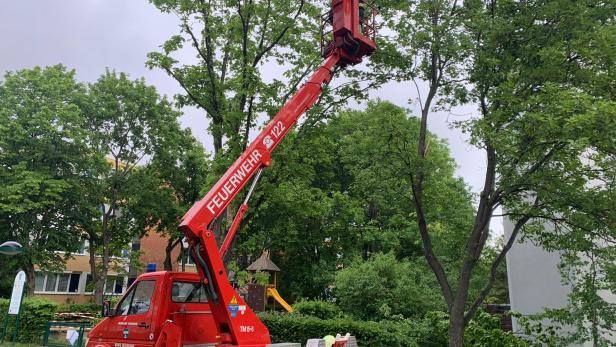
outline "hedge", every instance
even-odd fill
[[[377,347],[381,346],[394,347],[413,347],[420,346],[417,339],[417,332],[413,324],[406,321],[402,322],[369,322],[359,321],[348,318],[329,319],[325,320],[316,317],[282,314],[259,314],[262,320],[268,328],[274,343],[283,342],[295,342],[304,343],[311,338],[320,338],[326,335],[333,335],[350,333],[356,337],[360,346],[366,346]]]
[[[359,346],[382,347],[408,347],[412,346],[433,347],[447,346],[448,315],[443,312],[430,312],[421,319],[415,320],[407,319],[375,322],[354,320],[350,318],[323,319],[295,314],[259,314],[262,320],[269,329],[273,342],[295,342],[304,343],[311,338],[320,338],[326,335],[333,335],[350,333],[356,337]],[[465,335],[465,344],[471,346],[500,347],[528,347],[531,343],[508,332],[502,331],[498,323],[499,318],[480,312],[467,328]]]
[[[24,298],[21,308],[20,319],[20,328],[17,337],[17,342],[28,343],[41,343],[47,321],[52,321],[57,310],[58,304],[48,300],[40,298]],[[0,327],[4,326],[4,320],[8,311],[9,300],[5,299],[0,299]],[[5,340],[9,340],[13,337],[14,319],[12,316]]]
[[[303,300],[297,302],[293,304],[294,313],[309,316],[315,317],[323,319],[328,319],[341,318],[343,315],[341,310],[336,304],[329,302],[317,300]]]

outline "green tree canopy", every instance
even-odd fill
[[[34,264],[47,271],[62,265],[64,256],[49,250],[76,251],[80,245],[80,232],[78,227],[81,221],[81,205],[74,203],[80,199],[81,189],[81,180],[89,175],[88,161],[90,157],[83,113],[80,107],[85,95],[85,87],[74,80],[74,72],[60,65],[44,68],[26,69],[7,73],[0,83],[0,183],[0,223],[1,237],[20,242],[26,251],[17,257],[19,265],[27,272],[30,294],[34,289]]]
[[[572,342],[592,341],[595,346],[605,343],[604,337],[616,326],[616,306],[605,298],[604,292],[616,288],[609,272],[615,259],[616,231],[616,195],[614,191],[616,120],[614,77],[616,73],[616,26],[613,20],[616,10],[616,3],[612,1],[599,2],[537,1],[525,2],[505,1],[486,5],[475,2],[469,3],[471,9],[480,11],[482,19],[469,26],[481,41],[474,53],[476,59],[472,69],[473,96],[481,106],[481,119],[468,124],[474,142],[485,148],[494,167],[492,201],[505,207],[506,215],[515,222],[514,232],[533,239],[548,249],[562,251],[564,276],[572,283],[571,306],[554,312],[553,318],[576,327]]]
[[[152,68],[160,68],[177,81],[185,93],[176,97],[180,106],[195,106],[203,110],[210,123],[209,129],[213,139],[215,154],[220,154],[225,144],[234,158],[246,147],[251,129],[256,125],[259,116],[271,117],[277,112],[282,100],[288,99],[294,89],[303,77],[314,69],[314,60],[318,58],[317,18],[319,11],[311,2],[275,0],[271,1],[200,1],[150,0],[160,11],[177,14],[180,21],[180,33],[171,37],[163,44],[161,52],[153,52],[148,55],[147,65]],[[191,64],[183,63],[175,58],[177,51],[190,48],[198,62]],[[266,65],[281,67],[280,76],[263,76],[263,70]],[[282,80],[286,78],[291,80],[291,87]]]
[[[135,189],[147,182],[151,182],[157,178],[144,178],[140,165],[160,160],[180,150],[182,143],[190,143],[190,135],[181,130],[178,121],[179,114],[165,98],[160,96],[154,87],[146,85],[144,80],[130,80],[126,74],[108,71],[88,88],[88,99],[84,106],[86,124],[91,136],[90,146],[98,156],[106,158],[106,162],[96,167],[92,182],[84,196],[80,201],[90,207],[91,217],[82,226],[90,246],[90,265],[97,303],[101,301],[111,257],[127,247],[131,240],[144,234],[146,223],[136,224],[144,220],[134,217],[143,215],[142,208],[132,204],[135,200],[144,202],[146,197],[152,194],[152,189]],[[159,204],[155,210],[160,210],[170,199],[166,198],[149,202]],[[163,214],[158,214],[156,218],[163,218]],[[182,159],[175,156],[176,160]]]
[[[265,176],[253,200],[256,209],[250,213],[248,222],[239,235],[240,254],[258,256],[263,249],[270,249],[274,261],[282,268],[279,283],[284,293],[293,297],[320,297],[333,281],[337,266],[350,264],[357,255],[366,259],[372,254],[392,251],[398,259],[414,259],[421,256],[422,252],[412,214],[408,212],[411,195],[399,188],[409,183],[410,177],[405,171],[404,158],[395,154],[399,146],[413,146],[413,130],[418,128],[418,119],[409,116],[405,110],[386,102],[374,102],[364,111],[345,111],[326,122],[321,122],[298,135],[294,134],[274,156],[272,169]],[[430,134],[432,155],[431,168],[440,173],[433,178],[434,186],[430,196],[430,214],[439,233],[435,244],[439,254],[456,262],[459,254],[460,231],[468,222],[473,210],[471,197],[462,181],[454,176],[454,165],[444,141]],[[451,202],[456,208],[445,209],[443,201]]]
[[[184,130],[168,134],[164,140],[165,144],[157,149],[150,162],[139,168],[132,178],[129,187],[131,197],[127,205],[127,212],[133,220],[134,232],[141,233],[145,231],[151,233],[156,232],[168,237],[165,253],[164,269],[171,272],[173,259],[172,252],[180,243],[184,235],[177,228],[182,217],[191,206],[195,202],[201,198],[201,192],[207,177],[210,163],[207,159],[203,148],[191,134],[189,130]]]

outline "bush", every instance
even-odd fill
[[[297,342],[304,343],[311,338],[321,338],[326,335],[333,335],[350,333],[356,337],[359,345],[376,347],[380,346],[395,347],[403,347],[420,346],[416,341],[413,325],[406,322],[367,322],[359,321],[348,318],[329,319],[325,320],[314,317],[282,314],[261,314],[260,317],[269,330],[274,343],[283,342]]]
[[[427,312],[437,310],[445,307],[433,275],[428,271],[423,271],[421,264],[408,261],[399,261],[391,254],[377,254],[367,261],[358,260],[348,267],[338,272],[335,281],[335,293],[341,308],[344,312],[364,320],[384,320],[382,319],[421,317]]]
[[[307,300],[305,301],[299,301],[293,304],[294,313],[300,314],[302,315],[311,316],[323,319],[330,319],[342,317],[342,313],[339,307],[333,303],[324,301],[316,300]]]
[[[58,308],[58,304],[48,300],[40,298],[24,298],[21,308],[20,319],[20,328],[17,337],[17,342],[28,343],[40,343],[45,329],[46,323],[53,320],[55,314]],[[6,316],[4,313],[8,311],[8,306],[9,300],[5,299],[0,299],[0,310],[3,314],[0,317],[0,326],[3,326]],[[12,336],[14,327],[13,323],[7,331],[7,336]]]
[[[480,311],[467,327],[465,331],[465,345],[470,346],[497,347],[524,347],[533,346],[530,342],[522,338],[514,336],[512,333],[503,331],[501,328],[500,318],[481,311]],[[449,316],[444,312],[428,312],[423,319],[419,321],[417,326],[418,336],[417,340],[420,346],[446,346],[448,343],[448,334]]]
[[[321,338],[326,335],[333,335],[350,333],[356,337],[359,346],[382,347],[398,347],[421,346],[432,347],[448,346],[448,315],[443,312],[428,312],[423,319],[414,320],[404,319],[394,321],[388,320],[378,322],[366,321],[359,321],[348,318],[329,319],[325,320],[310,316],[279,314],[261,314],[260,317],[270,331],[273,342],[297,342],[304,343],[311,338]],[[486,313],[480,312],[475,320],[471,321],[466,331],[465,338],[465,345],[471,346],[500,347],[527,347],[532,345],[527,341],[514,336],[510,333],[500,330],[499,319]]]
[[[503,331],[501,328],[501,321],[499,316],[491,315],[485,312],[478,312],[475,318],[468,325],[465,332],[465,344],[471,346],[502,347],[525,347],[533,345],[529,341],[519,337],[514,336],[512,333]]]

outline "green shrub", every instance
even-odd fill
[[[274,343],[283,342],[295,342],[304,343],[311,338],[321,338],[326,335],[333,335],[350,333],[356,337],[359,345],[375,347],[383,346],[392,347],[414,347],[419,345],[416,341],[414,326],[408,322],[367,322],[359,321],[348,318],[329,319],[325,320],[314,317],[283,314],[261,314],[260,317],[269,330]]]
[[[412,346],[433,347],[448,346],[448,315],[443,312],[429,312],[422,319],[412,320],[408,319],[388,320],[378,322],[353,320],[349,318],[326,319],[326,320],[308,316],[281,314],[261,314],[260,317],[270,331],[273,342],[296,342],[305,343],[308,338],[320,338],[326,335],[346,334],[348,332],[357,337],[359,346],[382,347],[405,347]],[[472,346],[495,347],[527,347],[533,344],[510,333],[500,330],[499,318],[486,313],[480,312],[467,328],[465,335],[465,345]]]
[[[530,342],[522,338],[517,337],[510,332],[506,332],[501,329],[499,317],[480,311],[469,324],[465,331],[465,345],[470,346],[495,347],[524,347],[533,346]],[[448,334],[449,316],[444,312],[429,312],[418,323],[417,329],[418,333],[417,341],[420,346],[446,346],[448,342]]]
[[[54,315],[57,311],[59,304],[42,298],[24,298],[21,308],[20,319],[20,328],[17,337],[17,342],[28,343],[40,343],[44,333],[46,322],[54,320]],[[0,299],[0,312],[3,312],[0,316],[0,326],[3,326],[8,306],[9,300],[4,299]],[[11,318],[12,323],[7,331],[7,336],[13,336],[14,320]]]
[[[491,315],[485,312],[478,312],[474,319],[468,325],[465,332],[465,344],[471,346],[501,347],[523,347],[532,346],[531,342],[522,338],[514,336],[512,333],[503,331],[501,328],[500,316]]]
[[[433,311],[425,314],[423,319],[417,321],[417,328],[418,344],[421,346],[448,346],[448,329],[449,319],[447,313],[439,311]]]
[[[380,320],[384,319],[422,317],[426,312],[445,308],[433,276],[428,271],[424,271],[420,262],[414,263],[408,260],[398,261],[393,254],[377,254],[366,261],[359,259],[350,266],[338,272],[335,279],[335,295],[343,312],[364,320]]]
[[[329,302],[318,300],[303,300],[297,302],[293,304],[294,313],[309,316],[311,316],[323,319],[330,319],[337,318],[341,317],[342,313],[340,309],[336,304]]]

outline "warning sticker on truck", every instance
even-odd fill
[[[237,314],[239,307],[238,302],[235,296],[233,296],[229,303],[228,308],[232,318],[235,318]]]
[[[243,316],[247,308],[246,305],[239,305],[237,299],[234,295],[233,297],[229,303],[228,308],[232,318],[236,318],[238,311]]]

